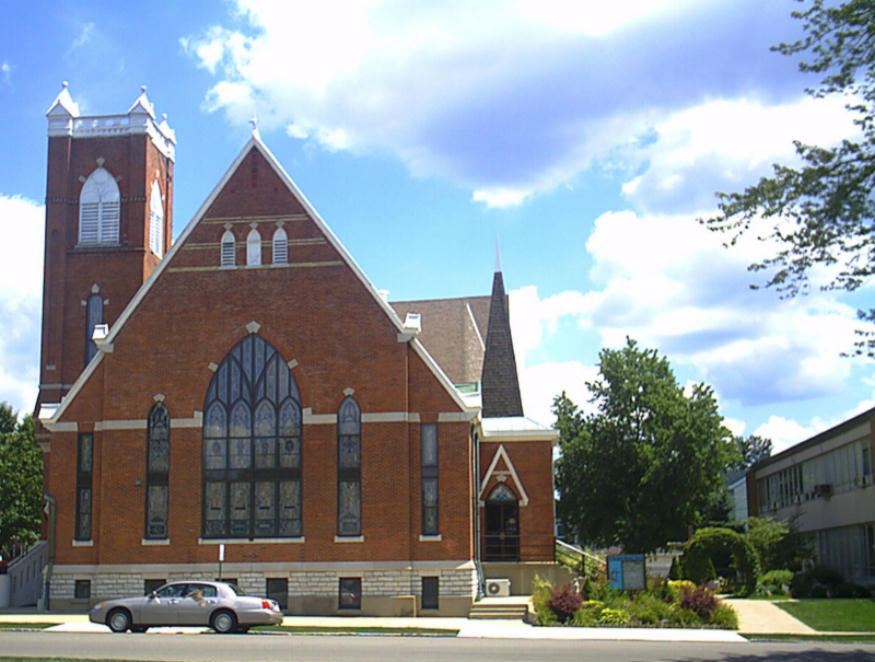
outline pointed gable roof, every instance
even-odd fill
[[[103,359],[104,352],[112,352],[112,344],[134,312],[177,254],[246,158],[253,150],[257,150],[301,205],[344,262],[361,282],[395,327],[399,335],[399,342],[404,334],[403,324],[396,312],[383,298],[347,250],[303,194],[272,153],[262,141],[257,131],[253,131],[250,138],[164,257],[124,309],[102,344],[103,351],[99,352],[80,375],[57,409],[46,408],[46,413],[52,415],[41,421],[50,429],[58,421],[74,398]],[[406,340],[462,411],[472,418],[476,415],[476,408],[466,404],[446,374],[417,338],[405,336]]]
[[[520,390],[502,273],[498,269],[494,275],[481,385],[483,418],[522,417],[523,413]]]

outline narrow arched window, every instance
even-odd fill
[[[235,266],[236,262],[235,249],[235,239],[233,233],[229,230],[223,234],[221,241],[221,252],[220,265],[223,267]]]
[[[154,180],[152,187],[150,201],[150,212],[149,243],[151,251],[159,257],[163,257],[164,231],[164,219],[163,202],[160,188],[157,180]]]
[[[272,247],[272,260],[273,264],[288,264],[288,241],[286,231],[282,228],[278,228],[273,236]]]
[[[261,265],[261,237],[259,232],[253,228],[249,233],[247,237],[247,266],[254,266]]]
[[[338,519],[337,530],[338,536],[361,536],[361,413],[357,402],[351,396],[344,399],[338,411]]]
[[[93,337],[95,326],[103,323],[103,297],[98,293],[92,293],[88,298],[86,302],[85,347],[85,365],[88,364],[97,352],[97,347]]]
[[[253,334],[239,342],[220,364],[209,386],[204,406],[203,449],[203,485],[204,489],[202,530],[204,538],[247,538],[298,537],[302,535],[301,490],[301,439],[302,411],[297,386],[290,369],[276,350],[262,338]]]
[[[170,417],[167,408],[159,401],[149,413],[147,430],[146,489],[146,510],[145,539],[164,539],[168,537],[169,488],[168,484],[170,451]]]
[[[99,167],[87,179],[80,194],[79,205],[79,244],[112,244],[119,242],[120,194],[116,181],[106,169]]]

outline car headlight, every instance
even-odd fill
[[[104,608],[104,604],[103,603],[99,603],[93,607],[92,610],[93,611],[99,611],[103,609]]]

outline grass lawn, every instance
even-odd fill
[[[779,602],[775,604],[814,629],[820,631],[853,632],[875,632],[875,601],[868,599],[809,599],[796,602]]]

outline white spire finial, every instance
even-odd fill
[[[140,88],[142,93],[145,93],[147,89],[147,86],[145,85],[141,85]]]
[[[62,81],[62,88],[65,89],[68,87],[68,81]]]
[[[254,113],[249,122],[252,128],[253,133],[257,131],[258,125],[258,121],[257,117]]]

